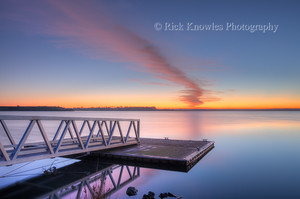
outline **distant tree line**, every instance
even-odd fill
[[[80,108],[66,108],[55,106],[0,106],[0,111],[153,111],[157,110],[156,107],[100,107]]]
[[[96,107],[82,108],[84,107],[76,108],[65,108],[57,106],[0,106],[0,111],[300,111],[300,109],[296,108],[294,109],[290,108],[272,109],[200,109],[202,108],[196,109],[157,109],[157,108],[153,106],[149,107]]]

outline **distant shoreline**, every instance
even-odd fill
[[[300,108],[294,108],[296,109],[291,108],[287,108],[263,109],[158,109],[155,107],[99,107],[93,108],[95,107],[87,108],[67,108],[52,106],[0,106],[0,111],[300,111]]]

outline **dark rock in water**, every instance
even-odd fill
[[[160,193],[159,197],[161,198],[165,198],[168,197],[168,193]]]
[[[126,192],[127,195],[130,196],[136,195],[138,191],[135,187],[128,187],[127,191]]]
[[[173,197],[177,198],[177,196],[169,192],[168,193],[168,197]]]
[[[150,191],[149,190],[148,194],[144,194],[143,197],[143,199],[156,199],[154,198],[155,194],[155,193]]]
[[[150,191],[149,190],[148,195],[150,199],[154,199],[155,193]]]
[[[143,197],[143,199],[151,199],[149,195],[144,194]]]

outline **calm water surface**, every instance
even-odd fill
[[[138,195],[130,198],[140,198],[149,191],[155,192],[157,197],[161,192],[170,192],[185,198],[300,198],[300,111],[204,111],[200,112],[188,111],[177,112],[171,111],[169,112],[0,112],[1,115],[32,115],[75,116],[126,118],[139,118],[141,122],[141,137],[161,138],[166,137],[170,139],[193,139],[197,140],[206,139],[215,141],[215,148],[211,151],[187,173],[141,168],[139,177],[123,188],[114,193],[110,198],[129,198],[125,193],[128,186],[134,186],[139,190]],[[4,185],[17,178],[0,178],[0,186]],[[11,169],[1,168],[1,175]]]

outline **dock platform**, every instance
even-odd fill
[[[96,152],[92,152],[90,156],[99,156],[106,161],[110,160],[116,163],[131,165],[136,165],[160,169],[174,170],[179,171],[183,171],[187,172],[202,158],[212,149],[214,148],[214,142],[204,140],[200,141],[184,140],[160,139],[144,138],[140,138],[140,144],[132,146],[118,148]]]

